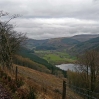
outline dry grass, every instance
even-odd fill
[[[19,67],[18,68],[18,72],[20,76],[21,75],[23,78],[25,83],[24,86],[21,87],[24,89],[29,87],[29,86],[33,87],[33,88],[37,95],[37,99],[62,99],[62,87],[63,79],[65,78],[60,78],[55,76],[55,75],[48,74],[41,72],[25,67],[16,65],[14,66],[15,69],[15,66]],[[67,87],[67,94],[69,94],[69,98],[67,95],[67,99],[71,99],[70,96],[77,97],[79,96],[76,94],[71,90]],[[79,98],[75,98],[73,99],[77,99]],[[79,99],[81,99],[80,96]]]
[[[18,66],[18,72],[23,78],[24,80],[25,78],[25,85],[21,87],[25,87],[25,88],[29,86],[32,86],[37,93],[39,92],[41,94],[37,95],[39,96],[38,99],[44,99],[44,96],[46,99],[54,99],[58,98],[56,99],[61,99],[60,96],[61,98],[62,89],[62,85],[63,79],[61,78],[59,78],[53,75],[49,74],[48,74],[34,70],[26,67],[16,65]],[[15,69],[16,64],[14,67]],[[42,97],[43,97],[43,98],[39,98]]]

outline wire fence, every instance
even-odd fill
[[[93,92],[89,90],[87,90],[83,88],[77,87],[78,86],[69,85],[69,86],[73,91],[77,93],[85,99],[99,99],[99,93]]]
[[[66,83],[66,97],[65,98],[63,98],[61,99],[66,99],[67,96],[68,97],[70,98],[68,99],[79,99],[80,96],[81,99],[99,99],[99,93],[95,92],[93,92],[84,88],[82,88],[69,84],[65,82]],[[68,93],[69,90],[70,88],[74,93],[75,94],[77,94],[72,96],[70,93]],[[65,86],[63,84],[63,89],[64,89]],[[69,89],[68,89],[67,87],[69,87]],[[77,97],[78,95],[79,97]],[[64,81],[63,80],[63,82],[64,82]],[[65,90],[63,90],[63,91],[64,91]],[[63,93],[64,95],[64,92]]]

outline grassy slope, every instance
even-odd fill
[[[14,61],[14,64],[20,65],[31,68],[32,69],[37,70],[43,72],[50,73],[52,72],[48,69],[47,68],[47,67],[41,64],[39,64],[33,61],[28,58],[25,58],[21,56],[17,55],[15,55],[14,58],[13,63]]]
[[[42,57],[49,62],[53,64],[57,64],[66,63],[73,63],[75,61],[75,57],[71,57],[68,53],[64,52],[52,51],[35,51],[36,54]]]
[[[39,57],[33,53],[29,53],[28,51],[30,50],[23,48],[22,48],[19,53],[19,55],[23,56],[23,57],[31,59],[32,61],[36,62],[45,66],[49,69],[53,68],[52,67],[52,65],[50,64],[45,60]]]
[[[33,53],[30,53],[29,50],[23,48],[23,49],[20,50],[19,54],[24,57],[27,58],[28,58],[33,61],[44,66],[48,69],[49,69],[52,74],[57,75],[61,73],[61,74],[63,74],[65,78],[66,74],[64,71],[65,70],[62,70],[59,68],[53,65],[46,60],[42,58],[39,57]],[[60,73],[59,73],[59,72],[60,72]]]
[[[62,78],[59,78],[53,75],[49,74],[48,74],[34,70],[26,67],[16,65],[18,66],[18,70],[19,74],[23,77],[21,78],[24,78],[25,84],[23,87],[26,88],[24,87],[32,86],[35,91],[37,90],[37,92],[39,92],[40,96],[39,94],[37,99],[45,99],[44,97],[46,97],[46,99],[57,99],[59,97],[61,97],[62,89]],[[56,91],[54,90],[59,90],[59,91],[60,93],[54,92]],[[47,92],[43,91],[46,89]],[[41,93],[42,95],[43,93],[43,98],[40,97],[42,97]],[[57,95],[59,96],[56,96]]]
[[[26,67],[16,65],[18,66],[18,73],[24,78],[25,82],[25,83],[24,87],[29,86],[33,86],[34,89],[38,91],[39,91],[40,94],[44,93],[43,94],[44,97],[42,98],[41,98],[39,95],[37,99],[45,99],[43,98],[45,97],[46,99],[61,99],[62,95],[62,87],[63,79],[65,78],[60,78],[50,74],[48,74],[34,70]],[[67,99],[72,99],[68,97],[74,96],[72,97],[78,97],[76,98],[81,99],[77,94],[73,94],[75,93],[67,87]],[[46,89],[46,92],[44,92],[44,89]]]
[[[56,76],[49,74],[45,74],[47,73],[37,71],[26,67],[20,66],[18,66],[19,70],[18,68],[19,73],[28,78],[36,82],[37,83],[41,84],[41,85],[45,84],[45,86],[52,86],[52,88],[54,88],[58,87],[59,88],[61,84],[62,86],[62,79],[61,78],[57,78]],[[58,82],[57,83],[57,81],[58,81]]]

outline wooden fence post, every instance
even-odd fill
[[[16,76],[15,74],[16,84],[17,82],[17,77],[18,69],[16,65]]]
[[[63,81],[63,90],[62,99],[66,99],[66,81]]]

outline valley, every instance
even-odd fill
[[[99,14],[99,0],[90,0],[86,1],[80,0],[22,0],[0,0],[0,99],[99,99]]]
[[[29,39],[27,42],[26,48],[29,49],[34,52],[34,54],[41,58],[45,59],[45,60],[54,65],[56,64],[69,63],[75,63],[76,60],[78,55],[81,53],[82,53],[88,50],[93,49],[99,50],[99,39],[98,35],[99,37],[98,33],[97,35],[93,35],[88,34],[84,35],[76,35],[72,37],[69,37],[55,38],[43,40],[37,40]]]
[[[74,63],[76,61],[76,57],[72,56],[67,53],[65,52],[67,51],[56,51],[50,50],[48,51],[35,51],[35,54],[41,57],[46,60],[50,63],[56,65],[56,64],[69,63]]]
[[[38,63],[38,66],[34,64],[34,67],[31,65],[32,67],[27,66],[25,67],[18,66],[19,70],[19,73],[27,78],[27,83],[37,90],[43,93],[43,97],[43,98],[52,99],[61,99],[62,95],[62,82],[65,80],[67,84],[66,90],[67,92],[67,96],[66,94],[67,99],[74,99],[79,98],[77,99],[82,99],[85,97],[91,97],[91,90],[93,89],[90,89],[89,93],[86,93],[89,91],[85,88],[90,87],[84,84],[88,83],[89,85],[89,83],[85,77],[86,73],[85,70],[86,68],[86,66],[84,70],[82,67],[80,69],[80,65],[81,66],[84,66],[81,64],[87,64],[87,61],[90,61],[90,64],[97,64],[92,66],[97,66],[99,65],[97,60],[99,57],[98,58],[99,46],[99,37],[96,35],[76,35],[76,36],[68,38],[56,38],[44,40],[31,40],[33,39],[28,40],[26,47],[24,47],[19,51],[19,55],[37,63]],[[96,93],[98,93],[98,89],[96,87],[95,95],[93,93],[93,97],[97,99],[98,95]],[[78,65],[77,66],[77,68],[75,68],[74,64],[80,64],[78,68]],[[91,75],[89,75],[89,79],[92,80]],[[36,69],[38,68],[33,68],[36,66],[40,68]],[[42,95],[41,93],[39,98],[42,97]],[[95,63],[94,63],[93,58],[95,59]],[[97,77],[96,84],[98,80],[98,78]],[[91,69],[93,68],[89,67],[91,71]],[[36,85],[38,89],[35,88]],[[33,83],[33,85],[31,84],[29,83]],[[43,90],[42,92],[42,88],[43,86]],[[86,54],[85,55],[85,56],[82,55]],[[97,58],[95,56],[96,54]],[[78,57],[81,56],[83,57]],[[85,37],[85,41],[84,39]],[[24,69],[24,73],[23,71]]]
[[[83,55],[81,54],[91,49],[93,49],[98,51],[99,37],[93,38],[95,37],[94,35],[92,39],[92,35],[88,40],[83,41],[78,39],[79,36],[76,37],[72,38],[74,37],[68,38],[56,38],[44,40],[38,40],[28,39],[26,44],[25,46],[21,46],[17,53],[13,56],[13,64],[14,74],[17,66],[18,79],[17,81],[16,80],[16,76],[8,73],[9,69],[8,68],[6,72],[6,67],[4,73],[1,78],[0,77],[2,83],[10,82],[10,85],[11,86],[8,85],[11,89],[18,93],[18,95],[15,93],[11,93],[15,95],[15,97],[21,97],[20,99],[23,99],[22,97],[26,97],[24,99],[28,99],[26,98],[29,97],[35,97],[37,99],[62,99],[63,81],[66,81],[67,85],[66,90],[67,91],[66,94],[67,99],[73,99],[71,98],[77,99],[75,98],[82,99],[83,99],[84,95],[82,97],[78,92],[78,90],[79,90],[82,94],[83,90],[86,95],[87,93],[85,90],[87,88],[83,89],[80,89],[84,83],[81,78],[80,82],[79,80],[83,75],[83,73],[82,72],[78,72],[75,70],[73,70],[72,66],[74,66],[75,62],[77,65],[78,59],[77,55]],[[13,84],[11,84],[11,83],[15,82],[15,81],[18,82]],[[1,69],[0,73],[1,75],[2,73],[2,69]],[[9,76],[11,80],[10,81],[8,80]],[[14,86],[20,86],[18,87],[20,88],[16,87]],[[7,77],[4,75],[8,75]],[[18,85],[16,84],[18,83],[20,85]],[[78,89],[74,89],[77,87]],[[84,38],[84,37],[85,36],[81,37]],[[97,94],[96,97],[98,97]],[[67,69],[66,67],[67,65]],[[31,94],[32,92],[32,96]]]

